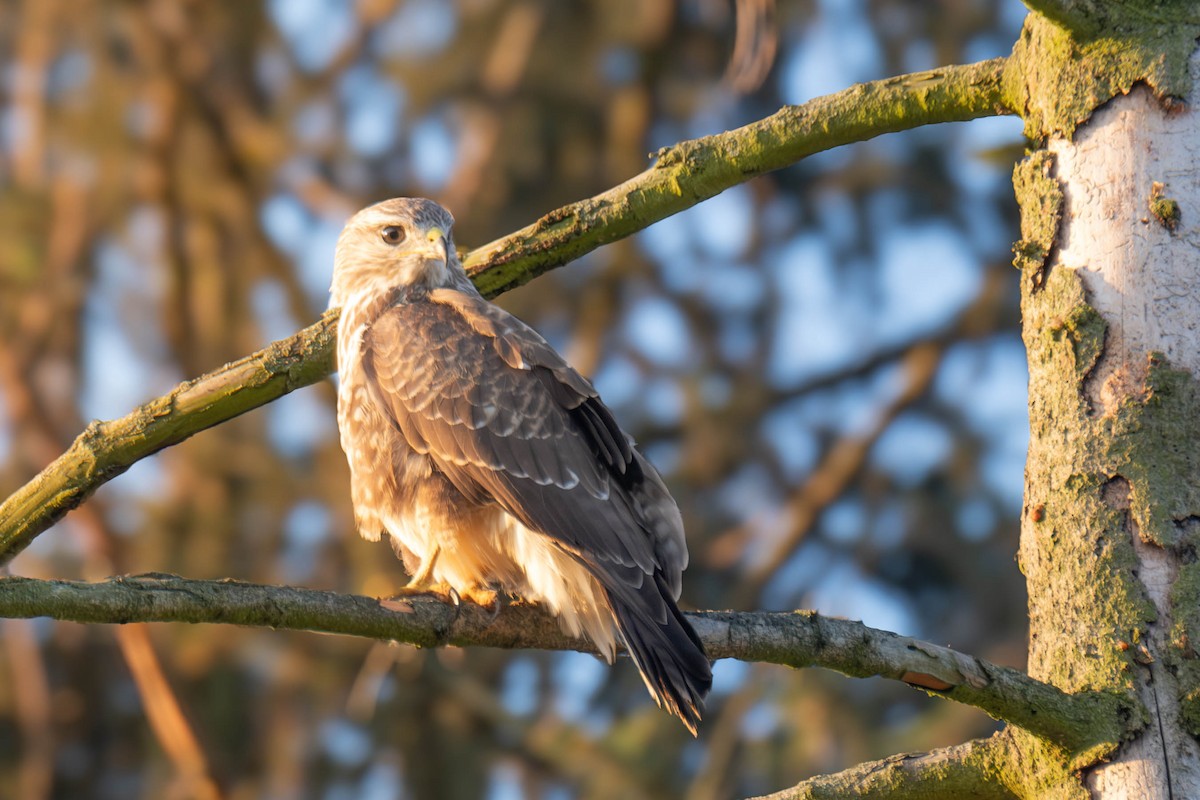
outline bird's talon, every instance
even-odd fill
[[[494,589],[477,589],[471,593],[471,601],[488,611],[487,620],[489,624],[497,619],[507,604],[508,597],[503,592],[493,588]]]
[[[488,623],[494,622],[500,615],[507,604],[506,596],[498,592],[495,597],[493,605],[489,610]]]
[[[410,583],[395,590],[393,594],[387,599],[403,599],[422,596],[432,596],[444,598],[454,595],[454,589],[445,583],[433,583],[427,582],[420,585],[414,585]]]

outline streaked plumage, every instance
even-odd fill
[[[343,307],[339,327],[339,429],[351,470],[353,503],[361,535],[375,541],[385,532],[417,582],[445,583],[463,594],[493,586],[547,605],[571,635],[587,635],[611,664],[618,640],[625,643],[654,698],[695,732],[712,676],[701,643],[676,606],[687,553],[679,511],[654,468],[639,454],[588,381],[571,368],[534,330],[480,296],[464,273],[450,242],[451,215],[430,200],[399,198],[364,209],[349,221],[339,240],[330,303]]]

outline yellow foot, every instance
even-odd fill
[[[400,599],[417,596],[436,596],[446,599],[454,600],[459,594],[449,584],[426,581],[421,585],[415,585],[411,582],[398,590],[388,599]]]
[[[464,601],[488,610],[492,619],[499,615],[510,599],[505,593],[489,587],[476,586],[461,591],[445,582],[433,582],[427,581],[417,586],[412,582],[396,591],[393,595],[384,599],[397,600],[420,596],[434,596],[447,600],[457,607],[461,606]]]
[[[509,598],[506,594],[491,588],[477,586],[466,591],[458,593],[460,598],[488,610],[491,621],[497,618],[507,603]]]

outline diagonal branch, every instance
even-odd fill
[[[1012,746],[1003,732],[985,740],[975,740],[951,747],[926,753],[895,755],[878,761],[861,764],[839,773],[814,777],[787,789],[755,800],[959,800],[964,797],[982,800],[1014,800],[1018,796],[1003,783],[1003,774],[1013,768]]]
[[[46,617],[86,623],[118,623],[154,621],[221,623],[317,631],[399,641],[424,647],[445,645],[592,651],[589,643],[563,634],[556,621],[534,605],[516,601],[498,615],[467,602],[458,606],[436,595],[416,594],[385,600],[313,590],[236,582],[191,580],[170,575],[152,574],[94,583],[40,580],[16,577],[0,578],[0,617]],[[929,693],[978,708],[1077,753],[1099,743],[1120,741],[1123,698],[1095,693],[1070,695],[1020,672],[942,647],[849,621],[803,612],[725,612],[688,613],[710,656],[801,667],[821,666],[855,677],[879,676],[900,680]]]
[[[1005,93],[1002,77],[1008,60],[1001,58],[973,64],[947,67],[860,84],[797,106],[785,106],[773,115],[740,128],[661,149],[652,167],[602,194],[554,210],[530,226],[471,252],[464,263],[484,295],[497,295],[610,242],[616,241],[752,178],[793,164],[811,155],[885,134],[932,124],[1014,113]]]
[[[333,370],[336,315],[328,312],[321,321],[260,351],[179,386],[167,394],[150,401],[116,421],[92,421],[65,452],[0,505],[0,565],[8,563],[36,537],[89,497],[95,490],[142,459],[198,433],[272,401],[296,389],[318,382]]]
[[[651,168],[603,194],[557,209],[528,227],[467,254],[464,262],[481,291],[490,298],[606,244],[627,236],[751,178],[794,163],[815,153],[883,134],[936,123],[1012,113],[1002,87],[1005,58],[970,65],[949,67],[857,85],[799,106],[787,106],[771,116],[738,129],[664,148]],[[105,483],[141,459],[301,387],[318,382],[334,369],[335,309],[313,325],[254,354],[184,384],[115,421],[92,423],[68,450],[0,505],[0,565],[6,564],[39,535]]]

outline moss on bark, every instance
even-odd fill
[[[1127,93],[1136,83],[1145,83],[1169,106],[1191,91],[1191,79],[1187,65],[1200,31],[1200,16],[1192,5],[1180,5],[1168,15],[1169,23],[1129,3],[1109,6],[1102,17],[1093,16],[1086,19],[1103,19],[1092,31],[1091,26],[1069,30],[1040,14],[1030,14],[1006,67],[1005,96],[1018,106],[1028,138],[1040,142],[1053,135],[1071,138],[1076,128],[1113,97]]]
[[[1090,304],[1081,275],[1057,265],[1056,250],[1069,207],[1049,153],[1039,149],[1014,171],[1014,188],[1022,209],[1022,238],[1014,248],[1014,263],[1022,272],[1023,333],[1029,361],[1030,444],[1020,558],[1030,595],[1030,675],[1072,692],[1095,691],[1122,698],[1118,716],[1125,733],[1086,752],[1069,754],[1021,731],[1013,731],[1021,772],[1010,776],[1024,797],[1088,798],[1080,772],[1114,755],[1124,739],[1133,739],[1151,718],[1138,693],[1153,669],[1167,668],[1185,689],[1200,686],[1194,642],[1200,634],[1200,567],[1195,562],[1195,539],[1200,530],[1200,389],[1191,375],[1171,367],[1160,354],[1137,355],[1130,366],[1105,362],[1111,335],[1103,314]],[[1170,114],[1193,89],[1188,60],[1195,49],[1200,19],[1194,4],[1103,3],[1041,0],[1030,5],[1047,15],[1031,14],[1006,68],[1006,95],[1018,106],[1032,142],[1069,138],[1102,106],[1141,83],[1149,87]],[[1152,598],[1140,576],[1145,547],[1163,548],[1180,565],[1166,605]],[[1182,720],[1193,736],[1200,732],[1200,687],[1186,691]],[[1180,215],[1151,196],[1151,213],[1165,225]],[[1156,626],[1161,610],[1171,615],[1167,637]]]
[[[1200,437],[1199,398],[1195,382],[1188,372],[1172,369],[1161,354],[1149,354],[1140,390],[1127,392],[1115,412],[1099,417],[1087,399],[1094,389],[1086,384],[1104,349],[1107,327],[1101,315],[1088,303],[1080,278],[1068,270],[1057,270],[1045,296],[1027,289],[1038,282],[1027,280],[1023,306],[1031,373],[1032,450],[1044,439],[1070,450],[1047,453],[1070,473],[1049,485],[1100,496],[1100,504],[1092,516],[1111,531],[1115,512],[1126,532],[1132,527],[1146,541],[1178,551],[1186,562],[1193,561],[1200,500],[1200,458],[1189,445]],[[1021,71],[1025,87],[1013,90],[1013,95],[1044,99],[1060,118],[1043,117],[1033,136],[1068,135],[1075,129],[1065,119],[1086,120],[1091,114],[1085,107],[1070,111],[1084,98],[1095,108],[1141,80],[1162,96],[1184,94],[1192,86],[1187,67],[1198,29],[1195,11],[1181,4],[1166,16],[1149,14],[1141,3],[1114,4],[1091,9],[1088,3],[1052,3],[1078,13],[1098,15],[1127,14],[1122,25],[1110,25],[1119,35],[1085,37],[1065,30],[1035,14],[1030,17],[1008,69]],[[1022,208],[1022,237],[1015,262],[1025,273],[1043,273],[1050,262],[1062,214],[1063,192],[1053,176],[1052,156],[1038,150],[1014,170],[1014,187]],[[1043,506],[1041,525],[1054,520],[1053,503],[1033,499],[1040,492],[1031,474],[1028,506]],[[1137,562],[1130,551],[1112,556],[1127,567]],[[1076,378],[1047,391],[1059,375],[1070,372]],[[1038,122],[1037,115],[1026,113],[1027,124]],[[1027,61],[1036,50],[1037,64]],[[1142,616],[1153,620],[1152,608]]]
[[[1014,190],[1024,209],[1029,204],[1021,219],[1021,238],[1013,247],[1015,266],[1022,271],[1026,284],[1039,289],[1045,277],[1045,268],[1052,252],[1061,222],[1063,199],[1061,188],[1053,176],[1053,155],[1043,150],[1034,153],[1017,164],[1013,173]]]

